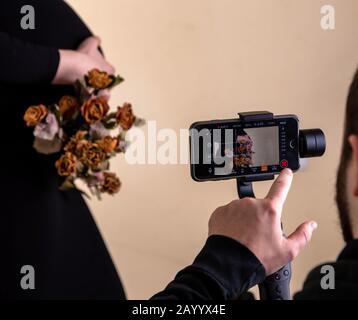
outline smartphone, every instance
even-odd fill
[[[297,171],[300,165],[299,150],[299,121],[296,115],[279,115],[267,120],[253,121],[244,121],[240,119],[217,120],[197,122],[193,123],[190,128],[190,148],[191,176],[196,181],[222,180],[247,176],[265,174],[277,174],[285,168],[289,168],[293,171]]]

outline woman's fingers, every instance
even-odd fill
[[[107,72],[109,74],[115,74],[115,69],[103,56],[98,49],[101,43],[100,37],[92,36],[84,40],[80,45],[76,51],[72,50],[59,50],[60,56],[60,63],[56,74],[52,82],[54,84],[73,84],[76,80],[81,79],[92,69],[96,69]]]
[[[101,41],[99,37],[95,36],[92,36],[87,38],[79,45],[78,50],[79,51],[86,54],[90,54],[98,49],[101,43]]]

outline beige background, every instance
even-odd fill
[[[305,219],[316,219],[320,225],[311,245],[295,260],[292,284],[293,292],[300,288],[307,272],[319,262],[335,259],[342,245],[334,201],[334,184],[341,143],[343,112],[347,88],[358,60],[358,2],[354,0],[194,0],[68,0],[95,32],[103,38],[103,46],[109,59],[126,79],[125,83],[113,93],[112,100],[119,103],[128,100],[134,103],[136,113],[149,120],[157,120],[160,128],[188,128],[193,121],[233,117],[239,111],[268,109],[277,114],[294,113],[300,115],[302,128],[321,127],[327,133],[328,149],[324,158],[311,160],[305,170],[296,174],[291,192],[285,207],[283,219],[286,231],[290,232]],[[209,216],[214,209],[236,197],[235,181],[204,183],[200,184],[191,180],[188,165],[147,165],[129,166],[122,158],[115,161],[114,166],[124,184],[121,193],[116,197],[99,202],[92,200],[90,205],[123,280],[129,298],[147,298],[164,287],[174,276],[179,269],[190,263],[205,241]],[[336,31],[323,31],[320,27],[320,7],[325,4],[333,4],[336,10]],[[269,185],[264,182],[256,187],[257,195],[264,195]]]

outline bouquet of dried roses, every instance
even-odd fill
[[[24,115],[24,120],[29,127],[34,127],[34,147],[39,153],[46,154],[61,153],[55,164],[58,174],[64,179],[59,189],[63,190],[77,188],[74,180],[79,179],[85,182],[91,192],[99,198],[105,192],[113,195],[119,191],[121,184],[115,173],[109,172],[110,165],[109,160],[118,154],[125,152],[127,145],[125,134],[131,127],[141,125],[143,121],[134,115],[131,104],[125,103],[114,112],[110,112],[110,108],[105,96],[107,91],[122,82],[123,78],[94,69],[89,72],[82,81],[77,81],[75,85],[75,96],[63,96],[59,102],[48,106],[43,105],[29,106]]]

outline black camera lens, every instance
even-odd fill
[[[323,155],[326,149],[326,142],[324,132],[320,129],[308,129],[306,130],[300,130],[299,135],[299,150],[301,158],[318,157]]]

